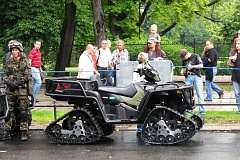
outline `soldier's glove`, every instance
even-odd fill
[[[19,87],[16,83],[9,81],[6,82],[6,83],[9,88],[13,90],[19,89]]]
[[[28,74],[24,76],[24,83],[27,83],[30,79],[32,75],[30,74]]]

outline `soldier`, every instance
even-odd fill
[[[15,109],[19,110],[18,115],[19,113],[20,120],[21,140],[25,142],[28,138],[27,139],[28,121],[28,107],[30,103],[28,98],[29,94],[31,97],[33,94],[32,84],[31,71],[29,62],[27,58],[22,56],[21,52],[23,52],[23,48],[21,44],[17,42],[16,43],[12,43],[10,46],[10,52],[11,50],[13,56],[8,60],[7,61],[5,67],[5,72],[3,76],[3,80],[6,85],[7,85],[6,92],[8,100],[9,108],[9,112],[7,117],[5,120],[5,132],[1,140],[10,140],[11,138],[10,132],[12,127],[13,119],[13,114],[14,109]]]

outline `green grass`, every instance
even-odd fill
[[[218,85],[222,90],[227,91],[233,91],[233,86],[228,84],[229,85]],[[206,88],[204,85],[204,88],[203,86],[205,92]]]
[[[207,110],[206,115],[203,115],[205,124],[239,124],[240,120],[240,114],[239,114],[235,111],[208,111]],[[53,121],[54,119],[54,114],[52,110],[33,110],[32,112],[32,116],[33,120],[32,121],[32,125],[47,125]],[[58,118],[68,112],[68,110],[58,110],[57,113],[57,118]]]
[[[53,120],[54,122],[54,114],[53,110],[33,110],[31,111],[32,115],[32,125],[46,125],[52,122]],[[67,110],[58,110],[56,116],[57,114],[57,118],[61,117],[63,115],[69,111]]]
[[[208,111],[207,110],[206,115],[203,115],[205,124],[239,124],[240,120],[240,114],[237,113],[237,111]]]

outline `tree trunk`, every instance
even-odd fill
[[[75,27],[76,9],[76,5],[72,2],[70,3],[66,3],[65,6],[65,15],[62,27],[61,34],[61,40],[59,49],[59,53],[57,55],[56,61],[56,65],[55,70],[58,71],[65,71],[65,67],[69,66],[70,64],[70,59],[73,46],[74,39],[75,33]],[[55,71],[54,76],[60,77],[58,76],[64,76],[69,74],[65,72],[56,72]]]
[[[94,21],[94,28],[95,42],[98,47],[100,47],[101,41],[105,39],[106,39],[106,25],[105,20],[104,13],[102,5],[102,1],[100,0],[92,0],[92,6]]]

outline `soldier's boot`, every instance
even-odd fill
[[[12,139],[11,138],[10,131],[5,131],[4,135],[2,137],[1,141],[4,141]]]
[[[27,141],[28,140],[27,135],[27,131],[22,131],[21,134],[21,141]]]

